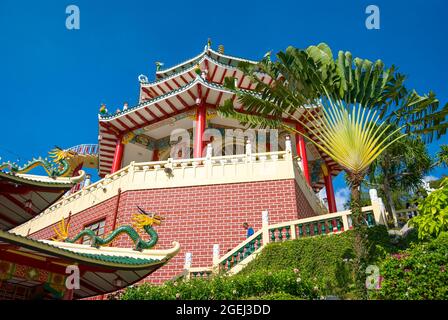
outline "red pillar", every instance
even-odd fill
[[[198,86],[198,90],[199,96],[201,100],[197,108],[196,115],[196,127],[195,131],[194,152],[194,158],[201,158],[203,150],[204,144],[202,140],[206,125],[206,108],[204,103],[202,99],[202,95],[201,86]]]
[[[124,149],[124,145],[121,140],[121,137],[120,137],[117,139],[115,152],[113,162],[111,174],[121,169],[122,160],[123,156]]]
[[[153,152],[152,161],[159,161],[159,151],[158,149],[154,149]]]
[[[308,184],[311,185],[311,181],[309,173],[309,169],[307,156],[306,147],[305,141],[303,136],[299,134],[296,134],[296,148],[297,154],[301,157],[303,166],[303,173]],[[300,132],[303,132],[303,128],[298,124],[296,124],[296,130]]]
[[[329,210],[330,213],[337,212],[334,190],[332,180],[331,170],[324,170],[324,180],[326,191],[327,198]]]

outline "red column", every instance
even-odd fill
[[[154,149],[153,152],[152,161],[159,161],[159,151],[158,149]]]
[[[303,166],[303,173],[309,185],[311,185],[311,181],[309,173],[309,169],[307,156],[306,147],[305,141],[303,136],[299,134],[296,134],[296,148],[297,154],[301,157]],[[303,128],[298,124],[296,124],[296,130],[300,132],[303,132]]]
[[[206,108],[204,103],[201,98],[201,100],[197,108],[196,115],[196,128],[195,132],[194,151],[194,158],[201,158],[203,150],[204,144],[202,140],[206,125]],[[202,96],[201,87],[199,84],[198,89],[199,97],[200,97]]]
[[[324,181],[325,185],[327,198],[329,210],[330,213],[337,212],[334,190],[332,180],[331,170],[324,170]]]
[[[121,137],[120,137],[117,139],[115,152],[113,162],[111,174],[121,169],[122,160],[123,156],[124,149],[124,145],[121,140]]]

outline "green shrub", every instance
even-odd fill
[[[349,231],[337,235],[310,237],[281,243],[272,243],[267,245],[258,257],[247,265],[241,272],[242,275],[247,275],[257,271],[270,272],[275,272],[283,270],[298,269],[302,277],[310,279],[314,279],[325,295],[335,295],[347,298],[357,298],[356,294],[353,292],[355,288],[353,266],[353,260],[354,256],[353,245],[354,231]],[[368,229],[367,233],[369,249],[369,264],[376,263],[388,254],[397,250],[390,240],[387,230],[384,226],[377,226]]]
[[[418,235],[420,239],[428,239],[432,237],[437,237],[441,232],[448,231],[448,177],[445,178],[441,184],[441,188],[429,194],[418,206],[418,215],[410,220],[409,224],[416,227],[418,230]]]
[[[171,300],[175,299],[190,300],[215,300],[244,299],[248,297],[256,298],[274,294],[281,294],[293,296],[297,299],[315,299],[320,297],[320,291],[317,285],[311,281],[304,279],[293,270],[289,269],[273,273],[259,271],[246,275],[238,274],[234,276],[217,276],[210,279],[192,279],[188,281],[168,282],[159,286],[146,284],[126,289],[120,299],[129,300]]]
[[[302,298],[286,293],[282,292],[278,292],[278,293],[269,294],[261,296],[256,297],[252,297],[245,299],[248,300],[303,300]]]
[[[410,248],[399,253],[388,256],[380,265],[380,274],[382,278],[379,290],[370,290],[370,297],[376,299],[389,299],[393,300],[410,299],[415,300],[438,299],[448,299],[448,233],[441,233],[438,238],[429,242],[423,243],[412,244]]]

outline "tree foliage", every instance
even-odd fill
[[[410,225],[417,228],[419,237],[421,239],[427,239],[438,236],[441,232],[448,231],[448,178],[445,178],[440,189],[432,192],[418,205],[418,215],[410,220]]]

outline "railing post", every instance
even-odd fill
[[[213,266],[212,271],[213,273],[217,273],[219,270],[219,262],[220,248],[219,244],[214,244],[213,247]]]
[[[262,239],[263,243],[262,246],[265,246],[268,242],[269,244],[269,215],[267,210],[262,212]]]
[[[208,145],[207,143],[206,153],[206,157],[207,161],[210,161],[212,157],[213,153],[213,150],[212,145],[210,142]]]
[[[246,158],[246,162],[251,162],[252,160],[252,149],[250,139],[247,139],[245,149]]]
[[[190,276],[190,271],[192,259],[192,253],[188,252],[185,255],[185,261],[184,268],[186,271],[187,276],[185,277],[188,279],[190,279],[191,275]]]
[[[377,194],[377,190],[375,189],[370,189],[369,192],[370,199],[371,201],[372,209],[376,225],[377,224],[379,224],[381,219],[381,209],[378,196]]]
[[[291,240],[293,240],[297,238],[296,232],[296,228],[295,224],[291,224],[290,226],[290,230]]]
[[[348,231],[349,230],[349,226],[348,217],[345,213],[343,216],[342,214],[342,219],[344,231]]]
[[[286,157],[291,158],[292,158],[292,144],[290,138],[290,136],[286,136],[285,145]]]

